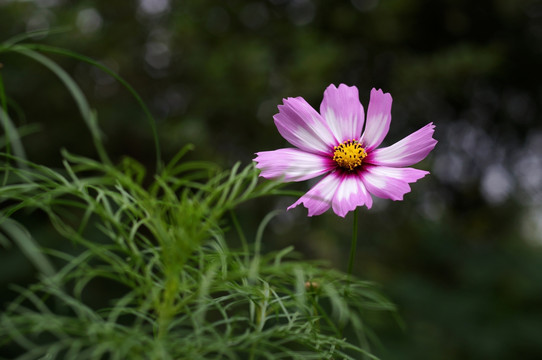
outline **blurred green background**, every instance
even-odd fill
[[[437,148],[418,166],[433,173],[415,184],[403,202],[377,201],[373,209],[360,211],[360,237],[355,272],[362,278],[378,282],[387,296],[397,305],[404,328],[390,315],[368,319],[383,345],[374,351],[384,359],[541,359],[542,353],[542,87],[540,80],[542,61],[542,1],[525,0],[323,0],[198,1],[194,0],[83,1],[53,0],[18,1],[0,0],[0,36],[4,39],[27,31],[68,27],[68,31],[30,40],[76,51],[97,60],[118,72],[138,91],[156,116],[164,161],[189,142],[196,146],[189,159],[214,161],[226,168],[238,161],[248,165],[256,152],[288,146],[275,129],[272,118],[284,97],[302,96],[318,109],[324,90],[330,83],[356,85],[366,108],[371,87],[381,88],[393,95],[392,126],[386,144],[391,144],[429,122],[436,123]],[[22,111],[12,114],[18,125],[40,126],[23,140],[28,158],[43,165],[60,166],[60,149],[95,157],[91,139],[65,87],[46,69],[21,56],[0,54],[6,91]],[[50,56],[75,77],[99,115],[108,151],[117,162],[126,154],[142,162],[152,171],[155,157],[151,130],[130,94],[106,74],[86,64],[59,56]],[[264,238],[268,250],[292,244],[309,258],[327,259],[335,268],[346,269],[352,218],[341,219],[331,213],[308,219],[304,208],[300,207],[276,217]],[[7,283],[31,283],[36,272],[16,248],[0,249],[0,299],[4,306],[9,297]],[[250,237],[265,214],[276,208],[285,209],[295,198],[270,198],[244,205],[237,214]],[[51,230],[40,226],[34,236],[42,243],[58,243]],[[291,184],[291,189],[307,189],[310,184]]]

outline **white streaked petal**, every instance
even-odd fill
[[[367,114],[366,125],[361,142],[366,151],[370,151],[380,145],[387,134],[388,133],[391,121],[391,114],[392,98],[389,93],[383,93],[382,90],[377,90],[373,88],[371,92]]]
[[[339,143],[349,140],[359,140],[361,135],[364,121],[364,110],[362,104],[360,103],[358,90],[355,86],[349,87],[344,84],[340,84],[338,88],[332,84],[325,90],[323,100],[320,107],[320,112],[334,135],[336,139]]]
[[[413,183],[428,174],[430,172],[412,168],[399,168],[380,166],[371,166],[367,165],[364,170],[360,175],[363,182],[369,192],[374,195],[381,198],[385,198],[393,200],[403,200],[403,195],[411,191],[409,183]]]
[[[332,206],[335,213],[339,216],[344,217],[350,211],[354,210],[356,207],[366,205],[369,210],[372,205],[372,199],[361,179],[357,173],[343,173],[341,181],[334,196]]]
[[[280,134],[291,144],[302,150],[323,155],[329,155],[333,147],[338,144],[324,120],[317,111],[312,108],[302,97],[284,99],[284,105],[278,105],[279,113],[274,116],[275,123]]]
[[[424,159],[435,146],[437,142],[433,137],[435,127],[432,122],[396,143],[388,147],[384,148],[376,149],[370,153],[364,161],[371,164],[397,167],[410,166]]]
[[[332,170],[336,166],[331,158],[322,156],[297,149],[289,148],[285,148],[272,151],[265,151],[256,153],[257,157],[253,160],[257,163],[256,167],[261,170],[260,176],[274,179],[281,178],[285,181],[301,181],[310,179],[316,177]]]
[[[337,175],[337,171],[329,174],[322,179],[304,195],[295,202],[295,203],[288,207],[288,210],[294,208],[300,204],[303,204],[308,210],[308,216],[319,215],[330,209],[333,197],[340,183],[340,176]]]

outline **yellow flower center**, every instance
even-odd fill
[[[362,164],[363,159],[368,155],[364,148],[355,140],[347,140],[339,145],[334,147],[334,154],[333,159],[339,166],[343,168],[351,171]]]

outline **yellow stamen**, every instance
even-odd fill
[[[347,140],[339,145],[334,147],[334,154],[333,159],[338,165],[344,169],[351,171],[362,164],[363,159],[367,156],[367,153],[356,140]]]

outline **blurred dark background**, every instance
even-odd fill
[[[356,85],[366,108],[371,87],[382,88],[394,96],[392,128],[386,141],[389,145],[429,122],[436,123],[437,148],[418,166],[433,173],[415,184],[403,202],[377,201],[373,209],[360,211],[360,236],[355,273],[380,284],[383,292],[397,305],[404,329],[390,315],[368,319],[383,345],[375,350],[383,359],[541,359],[542,353],[542,88],[540,77],[542,62],[542,1],[524,0],[323,0],[198,1],[194,0],[83,1],[53,0],[18,1],[0,0],[0,32],[2,40],[27,31],[68,27],[68,31],[30,41],[67,48],[95,59],[117,71],[138,91],[155,114],[165,161],[187,143],[196,145],[189,159],[216,161],[226,169],[238,161],[248,165],[256,152],[288,146],[275,129],[272,118],[284,96],[303,96],[318,110],[324,89],[331,83]],[[91,139],[66,89],[48,70],[19,55],[0,54],[6,91],[23,112],[13,115],[19,125],[40,125],[24,141],[29,160],[58,167],[61,147],[75,153],[94,156]],[[98,112],[108,151],[117,162],[126,154],[154,169],[154,150],[151,130],[132,96],[109,76],[87,64],[56,55],[50,56],[73,75]],[[264,239],[268,250],[292,244],[309,258],[328,259],[333,267],[346,268],[352,218],[341,219],[331,213],[307,219],[305,209],[299,207],[274,219]],[[34,269],[15,248],[0,250],[0,281],[3,290],[7,283],[31,281]],[[265,214],[275,208],[285,208],[296,199],[283,197],[248,203],[239,208],[240,221],[250,237]],[[309,184],[291,184],[292,189],[307,189]]]

